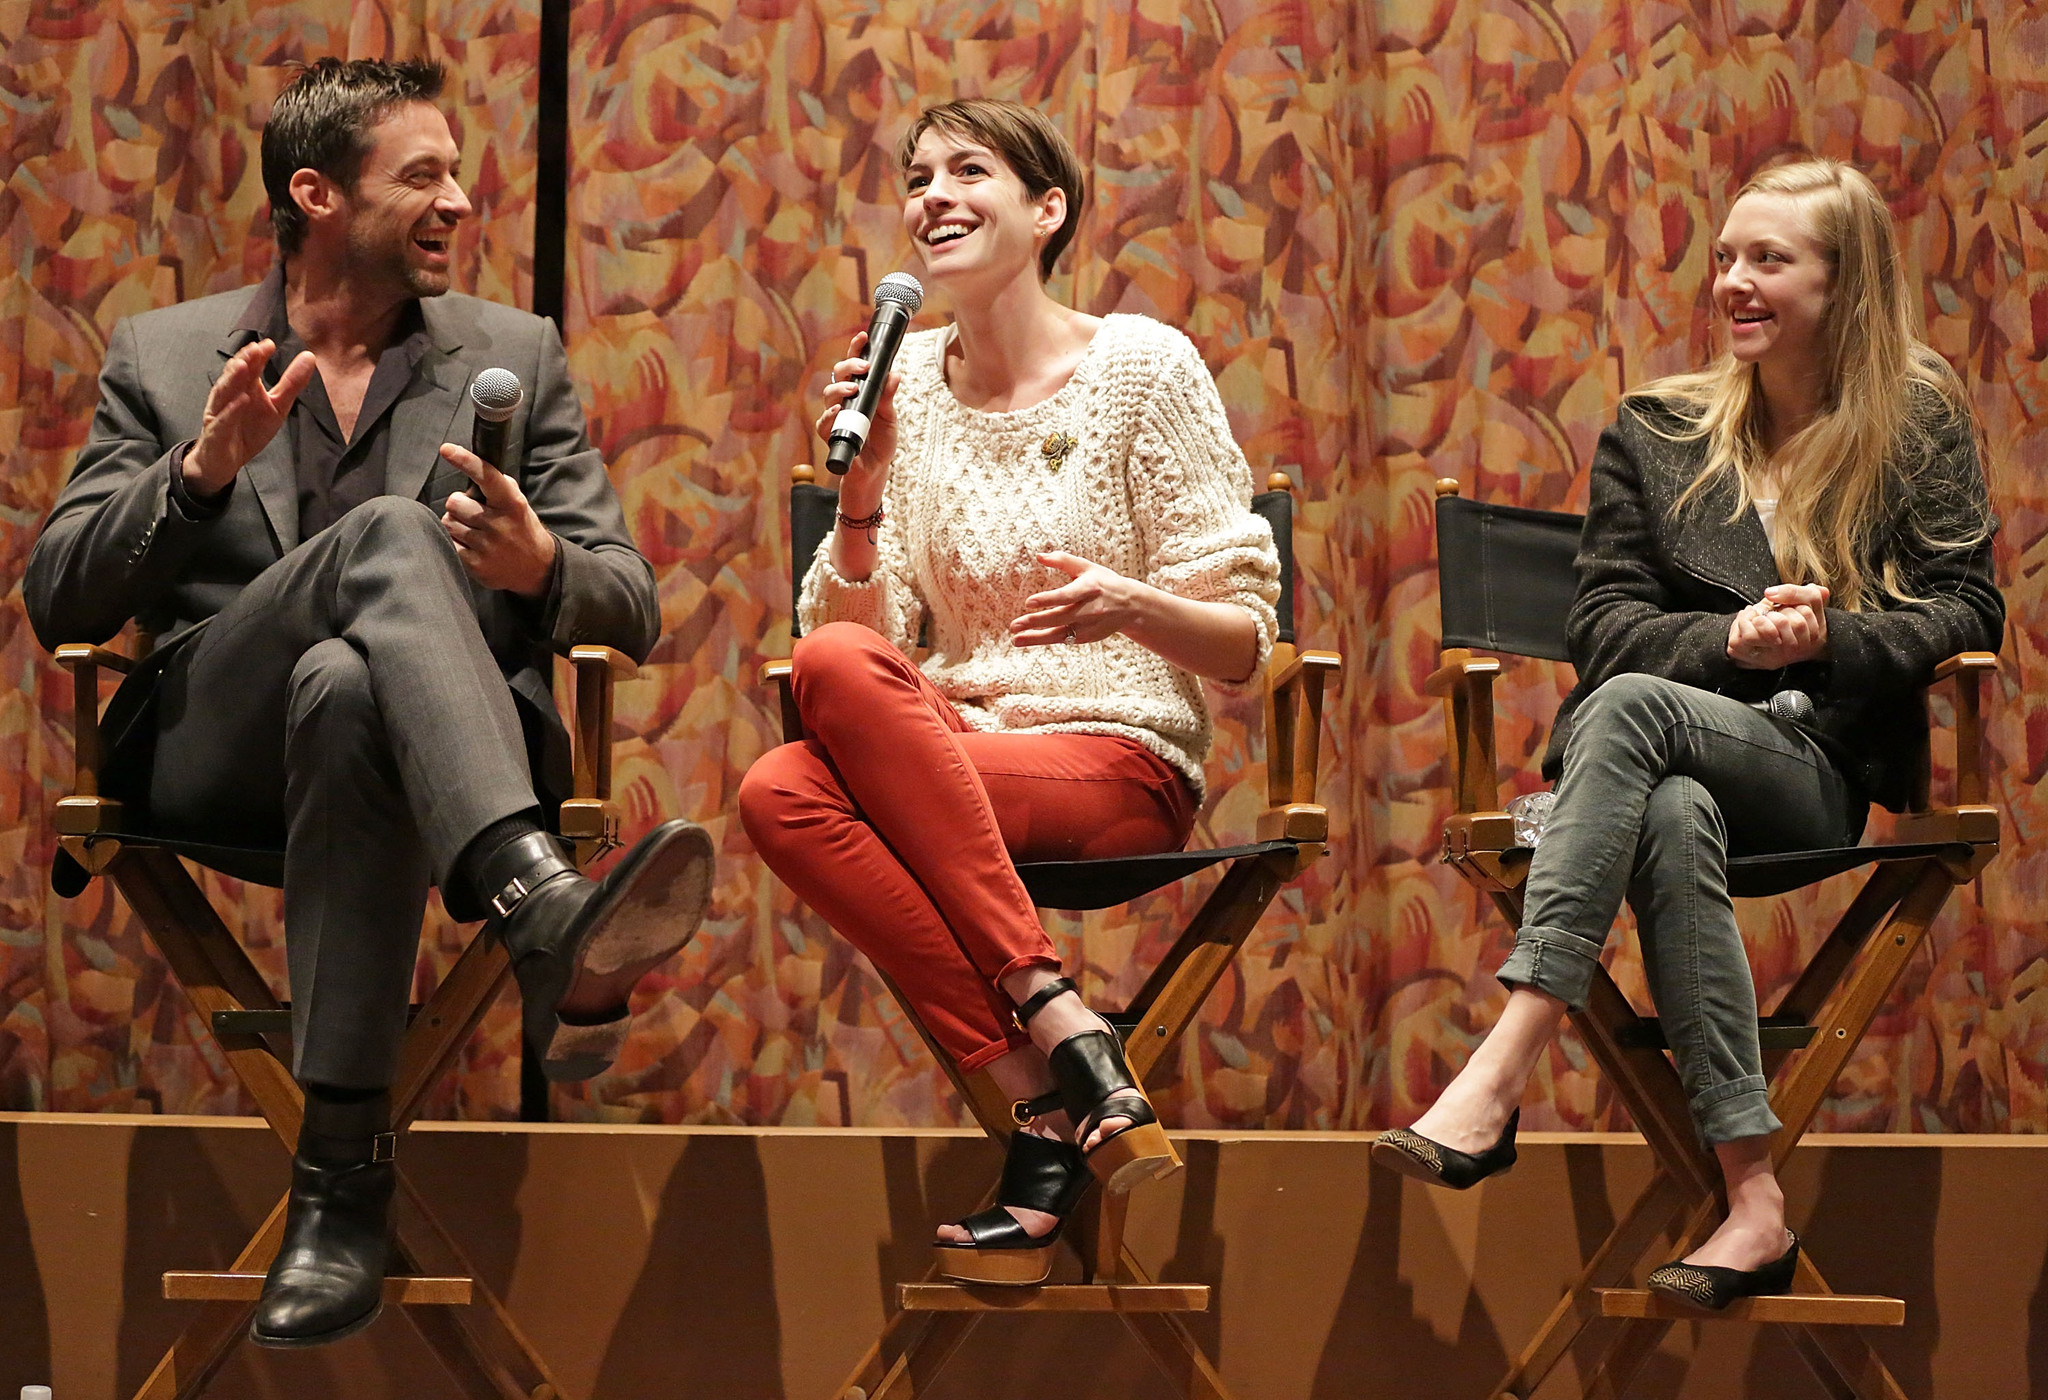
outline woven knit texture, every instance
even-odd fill
[[[1057,549],[1182,596],[1241,607],[1257,621],[1259,676],[1274,640],[1278,561],[1269,528],[1250,508],[1251,476],[1207,369],[1186,336],[1145,316],[1107,317],[1062,390],[1037,405],[1002,414],[969,409],[954,396],[942,373],[948,330],[915,332],[899,351],[899,444],[886,487],[874,574],[854,585],[831,568],[829,536],[805,581],[797,613],[806,632],[835,619],[865,623],[908,651],[931,615],[926,674],[975,728],[993,732],[1107,733],[1139,742],[1201,785],[1212,732],[1200,681],[1120,633],[1094,643],[1020,648],[1010,644],[1008,627],[1034,595],[1071,581],[1036,557]],[[1071,450],[1049,459],[1043,446],[1053,436],[1074,441]]]

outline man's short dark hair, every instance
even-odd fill
[[[308,222],[289,191],[291,177],[300,169],[311,168],[352,192],[372,145],[371,131],[398,107],[415,102],[432,102],[443,90],[446,71],[440,63],[423,60],[386,61],[363,59],[345,61],[329,57],[304,68],[277,96],[261,138],[261,165],[276,242],[282,255],[296,254],[303,242]]]

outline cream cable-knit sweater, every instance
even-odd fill
[[[944,379],[942,360],[951,328],[913,333],[899,350],[898,447],[886,486],[876,568],[867,581],[849,584],[831,565],[829,536],[806,575],[797,613],[806,632],[838,619],[866,624],[909,653],[929,614],[929,652],[922,669],[974,729],[997,732],[1072,732],[1123,736],[1141,743],[1186,775],[1199,795],[1212,732],[1200,680],[1120,633],[1093,644],[1015,647],[1007,629],[1030,596],[1070,581],[1035,559],[1040,551],[1066,551],[1186,598],[1243,606],[1257,624],[1258,660],[1247,686],[1261,679],[1276,631],[1278,557],[1268,525],[1250,510],[1252,478],[1207,367],[1184,334],[1142,315],[1109,315],[1061,390],[1043,403],[1005,414],[972,410],[959,403]],[[1061,463],[1045,454],[1047,439],[1060,432],[1075,440]]]

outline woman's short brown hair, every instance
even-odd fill
[[[1065,192],[1066,217],[1039,252],[1041,281],[1050,277],[1059,257],[1074,237],[1084,196],[1083,171],[1072,145],[1049,118],[1034,108],[1006,100],[968,98],[925,109],[905,132],[897,151],[899,170],[908,171],[921,136],[933,129],[977,142],[1003,158],[1025,186],[1028,197],[1036,201],[1055,186]]]

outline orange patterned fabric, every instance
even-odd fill
[[[620,772],[633,831],[673,813],[708,821],[724,852],[718,898],[703,933],[655,980],[616,1072],[555,1100],[562,1117],[869,1125],[963,1120],[920,1041],[862,962],[755,860],[731,812],[739,775],[778,736],[773,699],[752,680],[759,660],[788,654],[787,467],[813,458],[816,393],[882,273],[907,264],[891,151],[919,104],[974,92],[1039,103],[1071,133],[1090,176],[1086,215],[1053,289],[1091,312],[1142,311],[1188,330],[1210,364],[1249,458],[1297,478],[1300,635],[1349,659],[1325,743],[1332,854],[1278,900],[1188,1039],[1160,1108],[1186,1126],[1369,1127],[1409,1121],[1431,1098],[1497,1011],[1508,930],[1433,859],[1444,811],[1441,719],[1419,684],[1436,659],[1431,482],[1454,475],[1478,498],[1573,509],[1595,439],[1624,387],[1708,357],[1707,248],[1736,178],[1776,152],[1811,149],[1862,164],[1893,202],[1934,342],[1965,373],[1989,446],[2013,624],[1990,721],[1995,796],[2012,811],[2005,854],[1953,903],[1822,1115],[1833,1129],[2048,1130],[2048,841],[2048,731],[2023,697],[2048,625],[2043,563],[2048,334],[2048,16],[2012,0],[1951,12],[1889,0],[1842,6],[1257,0],[951,0],[850,7],[798,0],[663,6],[587,0],[572,7],[567,341],[594,430],[660,580],[666,635],[651,665],[619,694]],[[0,9],[6,167],[0,368],[0,554],[10,586],[86,427],[103,339],[118,315],[253,279],[268,261],[252,134],[292,57],[428,51],[457,69],[448,100],[481,214],[461,245],[464,286],[518,304],[530,295],[538,4],[491,0],[50,2]],[[234,1109],[227,1073],[119,900],[99,886],[68,906],[47,894],[48,807],[68,777],[69,686],[27,635],[15,591],[0,612],[8,704],[0,708],[0,1107]],[[1198,889],[1050,927],[1092,998],[1117,1003],[1198,901]],[[1256,707],[1223,699],[1199,842],[1243,839],[1263,801]],[[1786,984],[1846,894],[1836,885],[1742,908],[1765,1002]],[[1607,1090],[1567,1040],[1541,1071],[1524,1119],[1530,1127],[1618,1127]],[[1566,674],[1533,662],[1511,668],[1498,699],[1503,759],[1525,787]],[[440,1113],[509,1114],[516,1099],[511,1020],[500,1009],[441,1096]],[[281,976],[275,895],[208,878],[231,919]],[[436,920],[423,946],[422,981],[444,966],[464,934]],[[1636,952],[1618,935],[1622,984],[1641,994]]]

